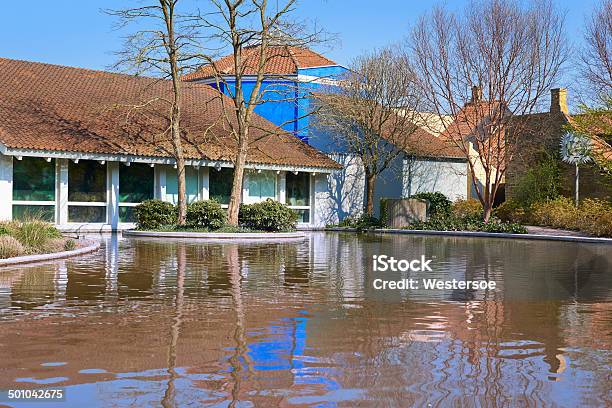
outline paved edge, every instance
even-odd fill
[[[146,231],[124,230],[122,232],[123,236],[134,237],[163,238],[188,238],[193,239],[216,240],[251,241],[261,241],[259,242],[270,241],[305,239],[307,236],[304,231],[291,232],[265,233],[216,233],[182,232],[160,232]]]
[[[382,234],[386,233],[399,234],[439,236],[450,236],[473,237],[494,238],[513,239],[536,240],[562,241],[580,243],[588,243],[607,244],[612,245],[612,239],[608,238],[587,237],[575,236],[567,236],[532,234],[496,233],[461,231],[442,231],[420,230],[390,229],[374,229],[367,232]],[[325,231],[350,232],[358,231],[353,228],[329,228]]]
[[[100,248],[100,242],[91,240],[82,240],[82,243],[86,245],[86,246],[73,250],[44,254],[29,255],[25,256],[2,259],[0,259],[0,267],[20,264],[40,262],[76,256],[95,251]]]

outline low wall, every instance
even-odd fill
[[[146,231],[126,230],[122,232],[122,236],[133,237],[160,238],[182,239],[217,240],[246,241],[259,241],[263,242],[285,240],[301,240],[307,237],[306,233],[302,231],[290,232],[278,232],[228,233],[219,233],[168,231],[169,232]]]
[[[0,267],[19,264],[35,263],[71,257],[95,251],[100,248],[100,242],[92,240],[83,240],[79,242],[80,246],[79,248],[69,251],[65,251],[52,253],[31,255],[10,258],[0,259]]]
[[[381,210],[381,216],[383,222],[390,228],[401,228],[406,227],[415,222],[422,222],[426,221],[427,213],[427,202],[419,199],[393,199],[389,198],[381,201],[385,208]]]

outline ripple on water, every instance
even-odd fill
[[[244,406],[339,405],[397,406],[518,405],[605,406],[609,399],[610,344],[612,257],[608,247],[568,243],[459,238],[312,233],[306,242],[246,245],[106,238],[102,250],[92,254],[30,267],[14,267],[0,272],[0,353],[3,367],[0,389],[27,384],[64,386],[69,394],[103,407],[110,399],[118,406],[157,406],[161,404],[226,406],[235,401]],[[424,255],[434,258],[432,278],[493,279],[499,284],[497,291],[408,291],[397,293],[373,291],[371,263],[373,253],[408,258]]]

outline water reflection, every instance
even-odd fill
[[[610,338],[611,251],[606,246],[504,240],[313,233],[305,242],[281,244],[206,244],[182,241],[125,240],[107,236],[103,250],[83,257],[35,266],[7,269],[0,271],[0,352],[2,356],[0,389],[34,387],[44,384],[67,387],[67,406],[184,406],[189,404],[218,406],[335,405],[396,406],[425,405],[527,405],[602,406],[609,402]],[[375,291],[370,284],[374,276],[370,265],[373,253],[414,259],[422,254],[435,259],[430,277],[497,280],[498,290]]]

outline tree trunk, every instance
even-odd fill
[[[238,218],[242,195],[244,173],[244,169],[246,162],[248,148],[247,141],[247,135],[244,135],[239,138],[239,148],[234,167],[234,174],[230,199],[228,210],[228,224],[234,226],[238,226]]]
[[[185,225],[186,221],[186,209],[187,205],[186,200],[186,181],[185,162],[182,154],[179,156],[177,156],[177,172],[178,198],[177,205],[178,209],[177,222],[178,225]]]
[[[493,208],[491,207],[493,207],[491,202],[485,202],[483,206],[483,219],[485,223],[489,221],[491,217]]]
[[[166,49],[168,56],[171,72],[173,95],[173,101],[170,116],[170,123],[171,141],[173,148],[177,168],[178,200],[178,208],[177,225],[184,225],[186,216],[186,194],[185,163],[182,146],[180,127],[182,96],[178,63],[178,51],[174,30],[174,3],[166,0],[160,0],[160,5],[163,11],[167,31],[168,39]]]
[[[365,175],[365,185],[366,201],[364,207],[364,213],[370,216],[373,216],[374,210],[374,194],[376,178],[376,175],[371,173],[366,170]]]

